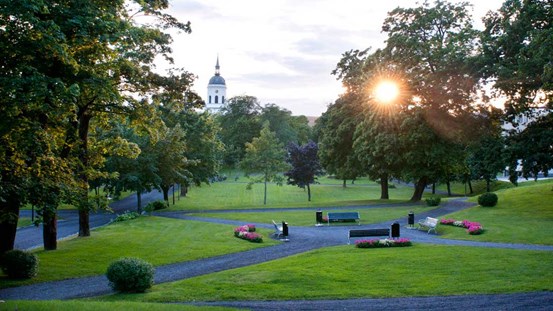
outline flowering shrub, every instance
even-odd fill
[[[368,248],[389,247],[400,247],[411,246],[412,242],[408,239],[404,238],[399,238],[401,239],[370,239],[358,240],[355,242],[355,246],[359,248]]]
[[[234,228],[234,236],[252,242],[260,243],[263,241],[262,236],[256,233],[255,232],[256,229],[254,224],[248,224],[246,225],[245,225]]]
[[[466,220],[461,221],[450,219],[440,219],[440,224],[446,225],[450,225],[459,227],[466,228],[468,233],[472,235],[477,235],[481,234],[485,231],[484,230],[481,224],[477,222],[473,222]]]

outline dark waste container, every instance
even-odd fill
[[[393,238],[399,238],[400,236],[400,224],[398,222],[394,222],[391,226],[391,230],[390,230],[392,239]]]
[[[411,210],[411,212],[409,212],[408,217],[408,225],[411,227],[415,226],[414,225],[414,214]]]
[[[288,224],[288,223],[283,221],[282,224],[282,226],[283,236],[286,237],[289,235]]]
[[[322,211],[316,211],[316,223],[319,224],[323,222],[323,218],[322,220],[323,215]]]

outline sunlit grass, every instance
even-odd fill
[[[26,227],[32,225],[32,223],[31,218],[27,217],[20,217],[18,220],[18,222],[17,227],[19,228]]]
[[[59,311],[72,311],[76,310],[83,311],[111,310],[118,311],[118,310],[125,311],[129,310],[138,311],[187,311],[206,310],[210,311],[225,310],[236,310],[236,309],[217,307],[205,307],[207,306],[198,307],[185,305],[173,304],[147,303],[125,302],[126,301],[116,302],[107,302],[85,301],[72,300],[66,301],[52,300],[54,301],[9,301],[0,303],[0,310],[23,310],[46,311],[56,310]]]
[[[291,226],[311,226],[316,224],[315,211],[275,211],[273,212],[261,212],[227,213],[204,213],[192,214],[195,216],[226,219],[233,220],[240,220],[245,222],[266,223],[271,223],[271,220],[279,221],[285,221]],[[360,224],[369,224],[387,221],[404,217],[406,218],[409,212],[412,211],[416,214],[428,211],[436,207],[431,208],[422,205],[416,206],[406,206],[388,207],[364,209],[340,209],[339,212],[350,212],[355,211],[360,213]],[[339,210],[329,210],[325,209],[322,216],[326,216],[327,212],[337,211]],[[335,226],[340,224],[332,224]]]
[[[553,252],[449,246],[415,244],[411,247],[400,248],[358,249],[351,245],[325,248],[256,265],[154,286],[152,290],[144,294],[128,295],[113,295],[103,298],[109,301],[124,300],[135,301],[160,302],[238,300],[336,299],[371,297],[375,298],[390,297],[477,294],[485,294],[553,290],[553,270],[549,264],[553,259]]]
[[[279,186],[272,184],[268,185],[267,205],[263,205],[263,184],[255,184],[251,190],[246,190],[246,183],[218,182],[207,186],[193,187],[188,193],[187,197],[182,197],[176,201],[176,205],[171,205],[170,210],[203,210],[232,209],[288,207],[310,207],[335,206],[362,205],[380,203],[392,203],[405,202],[411,198],[413,188],[401,186],[390,190],[390,200],[380,200],[380,185],[349,185],[345,189],[339,184],[330,185],[326,184],[315,185],[311,186],[312,196],[312,201],[308,202],[307,191],[298,187],[287,185]]]
[[[452,218],[458,220],[468,220],[481,223],[486,231],[482,235],[469,236],[464,229],[448,226],[439,225],[439,231],[444,238],[466,239],[482,241],[491,241],[511,243],[523,243],[553,245],[553,180],[535,183],[531,182],[523,183],[519,187],[500,190],[496,192],[498,196],[498,204],[494,207],[482,207],[478,206],[439,218]],[[476,202],[477,198],[470,199]]]

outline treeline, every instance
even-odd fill
[[[316,125],[321,161],[327,172],[345,180],[367,175],[382,184],[381,199],[388,199],[388,181],[393,178],[414,183],[415,187],[411,200],[418,201],[427,185],[440,183],[449,185],[452,180],[470,184],[470,180],[485,179],[488,183],[507,167],[513,183],[520,175],[527,178],[553,168],[553,114],[551,114],[553,93],[553,26],[553,10],[551,1],[527,0],[523,1],[506,1],[498,11],[488,13],[483,19],[484,31],[479,31],[473,28],[469,5],[465,3],[453,4],[445,1],[425,2],[417,8],[398,8],[388,13],[381,30],[387,35],[385,48],[379,49],[352,50],[344,53],[333,74],[342,82],[347,91],[331,104]],[[396,85],[400,92],[395,100],[385,103],[373,92],[382,80]],[[490,102],[492,96],[505,99],[505,110],[496,109]],[[534,121],[525,128],[517,128],[517,121],[523,115]],[[508,132],[502,128],[504,122],[514,123],[515,129]],[[515,170],[521,163],[522,172]]]

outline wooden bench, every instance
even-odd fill
[[[428,234],[431,232],[429,231],[434,231],[435,234],[436,232],[436,227],[438,223],[438,219],[437,218],[427,217],[423,220],[421,220],[418,222],[419,228],[423,228],[424,230],[428,230]]]
[[[327,221],[328,225],[329,225],[331,221],[357,221],[359,226],[360,224],[360,217],[358,212],[329,212],[327,215]]]
[[[385,236],[390,237],[390,229],[386,228],[384,229],[355,229],[349,230],[348,239],[348,244],[350,244],[351,240],[351,238],[356,237],[364,237],[381,236]]]

